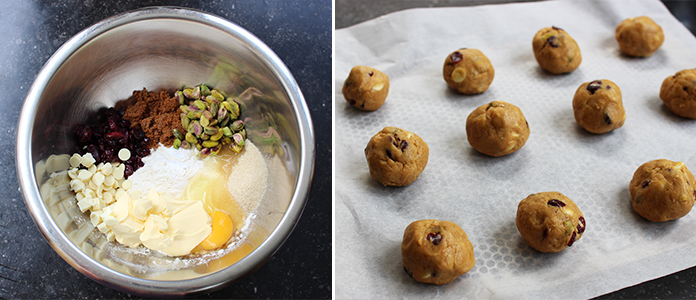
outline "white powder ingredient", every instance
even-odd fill
[[[161,193],[165,193],[174,198],[181,196],[188,182],[204,164],[203,160],[197,156],[197,151],[193,149],[179,149],[169,148],[161,145],[152,151],[149,156],[143,158],[144,166],[137,170],[128,178],[133,183],[130,190],[139,190],[144,196],[152,188]]]

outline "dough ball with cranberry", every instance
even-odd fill
[[[550,73],[555,74],[571,73],[581,64],[582,60],[581,52],[577,43],[567,32],[560,28],[554,26],[544,28],[538,31],[534,36],[532,44],[535,57],[540,67]]]
[[[572,245],[583,236],[586,226],[584,216],[576,204],[570,199],[564,195],[558,192],[543,192],[530,195],[519,203],[516,218],[516,225],[522,237],[528,245],[540,252],[551,253],[559,252]]]
[[[451,53],[446,59],[443,69],[443,76],[449,87],[458,92],[464,94],[477,94],[485,92],[493,81],[495,73],[494,69],[490,61],[480,50],[463,48]]]
[[[438,285],[446,284],[471,270],[475,264],[474,250],[473,246],[464,230],[454,222],[435,220],[416,220],[405,229],[402,245],[402,260],[404,269],[409,276],[420,282]]]
[[[347,102],[352,106],[365,111],[374,111],[380,108],[385,101],[389,90],[389,79],[387,75],[380,71],[374,68],[366,66],[354,66],[348,77],[344,82],[342,92]]]

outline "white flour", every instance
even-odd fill
[[[144,166],[136,171],[128,178],[132,183],[131,190],[138,190],[145,195],[153,186],[159,193],[165,193],[172,197],[176,198],[182,195],[187,183],[204,165],[203,159],[197,157],[197,151],[192,149],[191,150],[170,148],[160,145],[157,149],[153,150],[149,156],[143,158]]]

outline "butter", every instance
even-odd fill
[[[128,191],[132,182],[123,177],[124,164],[100,163],[97,167],[91,155],[80,156],[76,154],[69,158],[71,169],[65,174],[70,178],[69,187],[75,193],[78,207],[81,211],[90,213],[90,222],[111,241],[116,241],[130,247],[145,246],[152,250],[161,251],[172,256],[179,256],[188,254],[212,232],[212,218],[205,212],[202,201],[176,199],[152,189],[143,197],[139,191]],[[79,169],[80,164],[89,169]]]

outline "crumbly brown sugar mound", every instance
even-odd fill
[[[155,148],[162,144],[167,147],[171,147],[175,139],[172,130],[177,129],[184,133],[185,131],[181,124],[179,105],[178,101],[168,91],[149,92],[144,87],[142,91],[134,91],[132,95],[126,101],[118,103],[116,108],[126,109],[123,118],[130,121],[132,127],[139,123],[148,138],[150,138],[148,145],[149,148]]]

